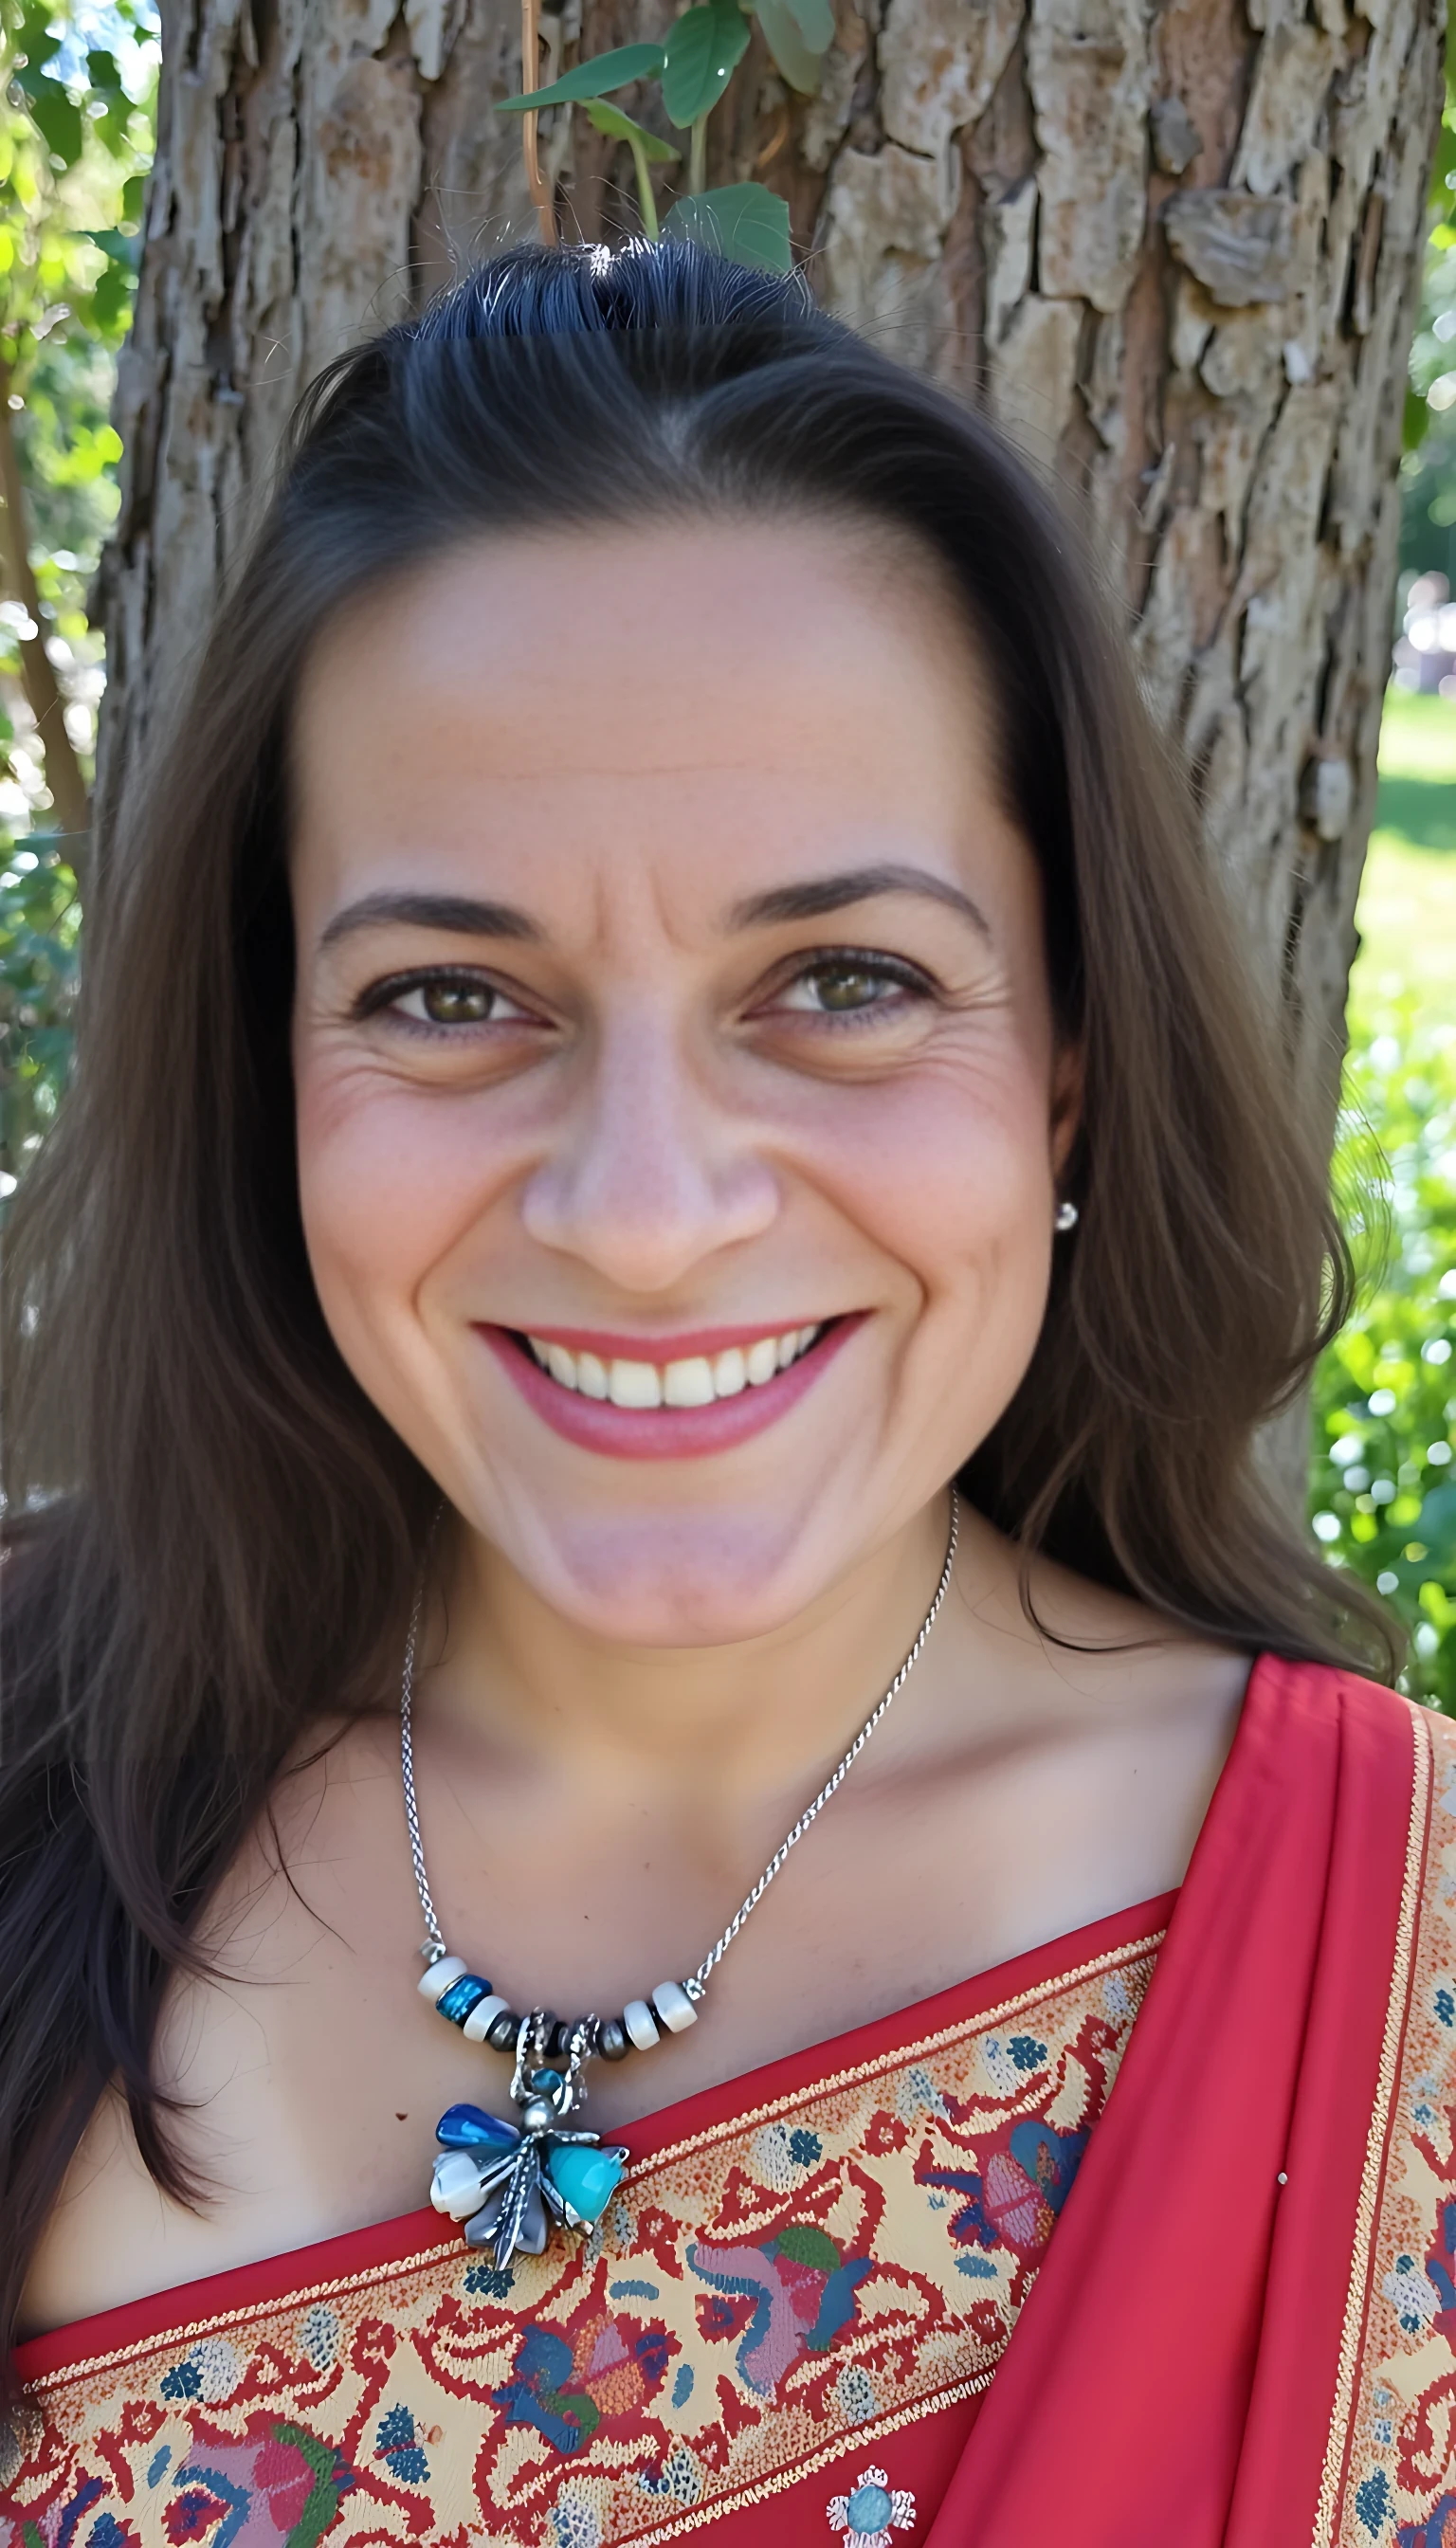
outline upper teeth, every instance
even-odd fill
[[[697,1408],[740,1393],[747,1387],[763,1385],[802,1354],[822,1331],[822,1322],[797,1327],[775,1336],[766,1336],[745,1347],[730,1347],[712,1357],[694,1356],[662,1363],[615,1358],[606,1362],[589,1351],[575,1351],[529,1334],[527,1340],[535,1359],[561,1386],[626,1409]]]

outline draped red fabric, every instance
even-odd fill
[[[221,2548],[245,2507],[247,2547],[489,2537],[522,2548],[664,2541],[706,2526],[747,2548],[1456,2548],[1456,1728],[1349,1676],[1264,1657],[1253,1669],[1237,1733],[1179,1895],[1121,1914],[938,1997],[635,2126],[626,2223],[599,2260],[494,2293],[429,2214],[152,2298],[21,2349],[49,2420],[34,2459],[0,2480],[0,2548]],[[986,2207],[1009,2152],[1072,2147],[1052,2229],[1024,2234],[1018,2264]]]
[[[1083,2472],[1073,2497],[1079,2548],[1305,2548],[1314,2535],[1334,2404],[1364,2166],[1385,2043],[1412,1809],[1411,1711],[1390,1692],[1342,1676],[1266,1659],[1255,1672],[1232,1752],[1201,1834],[1122,2072],[1043,2269],[930,2532],[932,2548],[1063,2548],[1069,2500],[1047,2469]]]

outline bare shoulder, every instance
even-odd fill
[[[251,2206],[279,2221],[285,2245],[296,2216],[298,2244],[307,2241],[318,2213],[299,2204],[300,2188],[316,2192],[327,2151],[311,2101],[297,2090],[337,2061],[346,2073],[356,2011],[383,2027],[389,2011],[372,2005],[396,1930],[410,1937],[414,1921],[398,1838],[398,1790],[388,1777],[389,1745],[380,1728],[368,1724],[342,1732],[320,1755],[318,1744],[278,1781],[270,1811],[229,1867],[200,1938],[207,1969],[174,1976],[158,2036],[155,2071],[164,2093],[176,2100],[168,2132],[195,2199],[183,2202],[159,2188],[142,2162],[122,2098],[108,2091],[89,2122],[27,2279],[22,2335],[63,2325],[147,2292],[186,2284],[239,2259],[219,2249],[219,2217]],[[362,1900],[370,1901],[375,1920],[360,1922]],[[342,2040],[328,2044],[330,2011]]]
[[[1026,1571],[1012,1546],[986,1530],[967,1592],[978,1630],[1001,1649],[1008,1691],[1023,1722],[1029,1705],[1047,1733],[1078,1739],[1119,1738],[1130,1733],[1177,1742],[1211,1733],[1228,1748],[1254,1659],[1248,1649],[1199,1635],[1136,1598],[1039,1556]]]

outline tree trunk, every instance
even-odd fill
[[[22,686],[35,721],[44,754],[45,775],[58,832],[66,837],[72,866],[83,868],[91,813],[85,781],[64,721],[64,702],[44,642],[45,623],[30,554],[24,483],[8,405],[0,400],[0,592],[21,605],[35,633],[19,641]]]
[[[1210,831],[1289,998],[1293,1046],[1332,1110],[1391,634],[1401,415],[1441,77],[1441,0],[1310,0],[1311,17],[1272,0],[838,0],[838,36],[818,98],[786,93],[759,35],[709,127],[709,183],[755,176],[782,192],[821,296],[886,348],[988,407],[1079,500],[1130,618],[1149,697],[1193,764]],[[118,418],[127,445],[123,510],[104,573],[110,681],[102,731],[102,805],[111,807],[148,730],[173,697],[298,393],[322,363],[508,237],[535,236],[517,121],[491,108],[522,83],[516,0],[164,0],[160,128],[136,328],[122,361]],[[563,236],[611,237],[636,225],[629,156],[576,112],[557,109],[540,127]],[[567,60],[666,32],[669,0],[567,0],[542,22],[548,77]]]

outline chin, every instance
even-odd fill
[[[775,1632],[802,1610],[840,1570],[826,1547],[817,1553],[804,1544],[808,1535],[801,1517],[758,1506],[740,1513],[716,1509],[572,1521],[559,1513],[539,1515],[525,1545],[518,1531],[486,1533],[541,1599],[589,1634],[622,1646],[700,1647],[740,1643]]]

